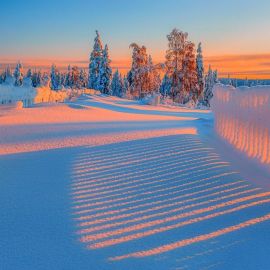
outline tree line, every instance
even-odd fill
[[[143,98],[148,95],[159,94],[164,98],[168,98],[177,103],[184,104],[191,103],[195,106],[201,104],[209,107],[209,102],[213,95],[212,90],[214,85],[218,80],[217,71],[213,71],[210,66],[205,74],[203,59],[202,46],[200,42],[195,50],[195,44],[188,39],[188,34],[177,29],[173,29],[167,37],[168,43],[168,48],[165,55],[165,63],[154,64],[151,56],[147,52],[147,47],[133,43],[129,46],[132,51],[132,64],[130,69],[124,77],[118,70],[112,72],[111,62],[108,45],[103,46],[99,32],[96,31],[93,48],[90,54],[88,72],[75,66],[68,66],[67,72],[61,72],[53,63],[49,74],[34,70],[29,69],[24,76],[22,64],[18,62],[13,73],[9,66],[0,75],[0,83],[12,83],[16,86],[22,86],[24,79],[30,80],[33,87],[48,85],[51,89],[56,91],[68,88],[77,89],[86,88],[98,90],[104,94],[138,99]]]

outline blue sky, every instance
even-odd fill
[[[42,1],[27,0],[21,1],[17,0],[7,1],[3,0],[1,4],[1,19],[0,30],[2,34],[0,45],[0,61],[6,58],[19,59],[35,58],[62,59],[77,59],[82,60],[88,58],[96,28],[100,31],[104,42],[109,43],[111,57],[115,60],[121,60],[129,58],[130,52],[128,47],[131,42],[135,42],[146,45],[149,51],[155,58],[162,59],[167,44],[166,35],[175,27],[188,32],[191,40],[197,43],[202,40],[205,54],[206,56],[236,54],[264,54],[270,52],[270,18],[269,14],[270,6],[270,0],[228,0],[224,1],[204,0],[135,0],[131,1],[117,0],[100,0],[94,1],[90,0]]]

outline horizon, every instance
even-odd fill
[[[113,69],[117,68],[124,73],[129,69],[131,60],[131,51],[128,46],[133,42],[146,46],[155,63],[163,62],[167,44],[166,36],[174,27],[189,33],[189,39],[196,44],[202,42],[205,64],[206,68],[210,63],[213,68],[218,70],[221,77],[227,77],[257,79],[270,79],[270,37],[264,35],[270,22],[267,12],[270,7],[270,3],[265,0],[258,5],[256,1],[251,0],[247,1],[240,0],[236,3],[231,0],[219,4],[219,8],[222,13],[214,14],[210,0],[201,3],[197,0],[190,3],[172,0],[166,2],[158,1],[136,1],[136,5],[119,0],[114,3],[108,3],[104,0],[95,4],[95,13],[91,13],[93,1],[66,1],[64,7],[60,1],[55,2],[50,0],[45,3],[41,3],[29,0],[22,5],[16,0],[11,3],[4,2],[2,6],[3,14],[3,22],[0,28],[6,37],[0,45],[0,68],[21,61],[25,67],[46,69],[54,63],[62,70],[69,64],[87,68],[89,56],[92,49],[96,28],[100,31],[103,44],[108,43]],[[166,8],[173,6],[167,13],[163,12]],[[33,25],[33,19],[38,13],[38,18]],[[50,20],[47,15],[46,10],[50,10]],[[16,9],[17,5],[21,5],[20,10]],[[18,32],[18,23],[21,27]],[[246,12],[241,12],[243,7]],[[63,12],[59,16],[59,11]]]

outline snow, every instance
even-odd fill
[[[270,172],[270,123],[269,119],[270,111],[270,87],[268,86],[245,87],[235,88],[231,86],[226,86],[219,84],[217,84],[214,89],[214,98],[211,105],[215,115],[215,128],[217,132],[221,137],[246,156],[248,160],[260,165],[264,169]]]
[[[223,154],[229,146],[216,147],[213,126],[213,114],[209,111],[176,107],[143,105],[139,102],[100,95],[90,96],[86,95],[72,102],[57,104],[40,104],[21,109],[0,107],[0,212],[1,216],[0,231],[0,269],[10,270],[39,269],[91,269],[95,270],[132,269],[269,269],[270,265],[268,258],[270,237],[270,187],[262,186],[259,180],[243,177],[243,172]]]
[[[0,105],[3,104],[15,103],[19,101],[23,102],[24,107],[28,107],[36,103],[49,102],[62,102],[68,98],[68,91],[53,91],[47,86],[41,86],[36,88],[32,87],[28,84],[19,87],[11,84],[0,84]]]

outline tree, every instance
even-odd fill
[[[173,100],[177,102],[184,103],[188,102],[190,98],[196,99],[197,94],[198,90],[197,85],[198,83],[196,67],[195,51],[195,46],[192,42],[188,41],[188,34],[177,29],[173,29],[171,33],[167,36],[168,40],[168,49],[166,52],[166,60],[165,65],[166,69],[166,73],[169,79],[171,79],[171,89],[170,94]]]
[[[33,75],[32,76],[32,86],[35,87],[39,87],[41,84],[41,71],[34,71]]]
[[[147,87],[148,93],[158,92],[161,84],[161,81],[158,70],[159,70],[159,65],[154,65],[152,59],[151,55],[149,55],[148,60],[148,67],[147,65],[148,74],[147,83],[148,83]]]
[[[166,73],[163,78],[162,83],[160,87],[160,93],[161,93],[163,97],[165,97],[169,95],[170,95],[172,82],[171,81],[171,80]]]
[[[81,88],[80,79],[80,72],[78,67],[77,66],[73,66],[71,70],[71,88],[73,88],[77,89]]]
[[[204,69],[203,58],[202,51],[201,42],[200,42],[197,49],[196,64],[197,75],[198,85],[198,98],[201,99],[203,94],[205,82],[204,79]]]
[[[110,61],[109,56],[108,47],[106,43],[104,50],[103,51],[103,52],[101,64],[99,74],[99,85],[100,83],[99,89],[102,93],[107,94],[109,94],[110,90],[110,86],[112,75],[112,70],[110,66],[111,60]]]
[[[214,82],[217,83],[219,82],[218,76],[218,72],[216,69],[213,73],[214,78]]]
[[[14,85],[17,86],[22,86],[23,80],[23,68],[20,62],[18,62],[14,71],[14,75],[13,73],[15,80],[15,81]]]
[[[176,101],[177,96],[179,95],[182,88],[183,72],[183,60],[185,52],[186,45],[188,41],[187,40],[188,34],[184,32],[180,31],[176,29],[173,29],[171,33],[167,36],[168,42],[168,49],[166,52],[166,60],[165,64],[166,68],[166,72],[167,76],[171,79],[172,84],[171,91],[171,96],[174,101]]]
[[[100,32],[96,31],[96,37],[95,37],[93,49],[90,56],[89,71],[88,84],[88,88],[93,89],[100,90],[101,86],[100,85],[100,77],[101,79],[100,73],[103,57],[103,48],[99,33]]]
[[[125,96],[129,95],[129,85],[128,80],[126,76],[124,76],[123,79],[123,89],[122,93],[123,91],[122,97],[127,97]]]
[[[111,84],[111,91],[113,96],[115,96],[122,97],[123,95],[123,83],[121,75],[118,70],[118,68],[115,73],[114,72]]]
[[[72,69],[70,65],[68,66],[68,70],[65,77],[65,81],[64,86],[68,88],[72,88],[73,84],[72,79],[73,74],[72,76]]]
[[[54,64],[51,67],[51,71],[50,75],[51,83],[50,83],[51,85],[50,86],[52,90],[58,90],[59,88],[60,83],[59,78],[59,72]]]
[[[137,43],[133,43],[129,46],[133,49],[132,56],[132,66],[130,71],[128,72],[127,77],[130,93],[133,97],[141,98],[145,96],[154,92],[158,92],[161,82],[159,74],[160,65],[154,65],[151,56],[147,54],[146,47],[144,46],[140,47]]]
[[[196,103],[198,99],[198,81],[196,67],[196,60],[194,50],[195,52],[195,45],[191,42],[187,42],[185,48],[184,59],[183,57],[182,72],[183,76],[182,79],[181,90],[179,94],[179,101],[184,104],[191,100],[192,99],[196,105]]]
[[[87,75],[84,69],[82,69],[81,68],[79,77],[80,83],[80,88],[84,88],[87,87]]]
[[[208,71],[208,72],[205,79],[205,84],[203,100],[203,105],[210,107],[210,100],[212,99],[213,95],[213,88],[215,84],[213,71],[212,70],[210,65]]]
[[[26,75],[27,78],[32,78],[32,72],[31,68],[29,68]]]
[[[128,80],[129,82],[131,95],[132,95],[139,98],[143,96],[145,91],[147,90],[145,86],[145,82],[147,74],[147,67],[148,59],[145,46],[140,47],[137,43],[132,43],[129,47],[133,49],[132,56],[132,65],[131,69],[128,74]]]

